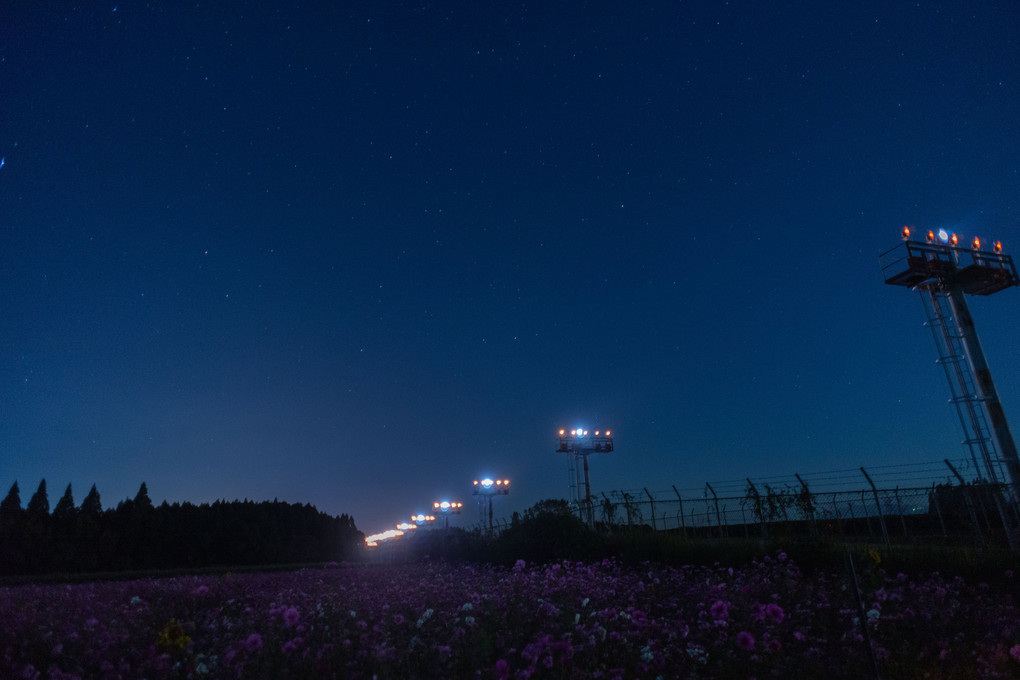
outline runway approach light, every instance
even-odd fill
[[[498,479],[494,480],[490,478],[485,478],[479,481],[477,479],[473,484],[474,488],[473,495],[507,495],[509,492],[510,480],[506,479]]]
[[[434,502],[434,511],[437,511],[441,513],[451,513],[455,514],[460,512],[463,507],[463,503],[446,501],[438,502]]]
[[[393,529],[373,535],[366,536],[365,540],[368,547],[376,547],[380,542],[404,535],[404,532],[398,528],[399,529]]]

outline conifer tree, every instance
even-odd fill
[[[53,517],[61,519],[69,519],[73,517],[75,513],[75,509],[71,484],[69,483],[65,492],[54,508],[53,513]]]
[[[143,511],[153,510],[153,505],[149,497],[146,483],[142,482],[134,500],[134,506],[136,510]]]
[[[100,495],[95,484],[93,484],[89,492],[83,501],[80,509],[82,514],[88,516],[97,517],[102,513],[102,509]]]
[[[30,517],[48,516],[50,508],[46,488],[46,480],[42,479],[37,490],[28,503],[27,510]]]
[[[17,481],[15,481],[4,500],[0,504],[0,517],[5,518],[15,518],[21,511],[20,493]]]

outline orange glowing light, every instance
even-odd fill
[[[1001,241],[996,241],[993,246],[994,250],[997,254],[1001,254],[1002,250],[1002,246]]]
[[[911,230],[909,226],[904,226],[901,233],[902,237],[904,240],[908,240],[910,236],[911,232]]]
[[[956,233],[953,233],[950,238],[950,242],[952,246],[957,246],[958,244],[958,237]]]
[[[933,230],[929,230],[927,233],[926,238],[927,242],[932,243],[935,239],[935,234]]]
[[[973,240],[972,245],[972,249],[976,250],[980,250],[981,244],[980,239],[976,236]]]

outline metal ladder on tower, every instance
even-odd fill
[[[943,367],[950,387],[951,401],[955,406],[965,434],[964,444],[968,446],[975,469],[986,481],[997,484],[1006,478],[985,414],[985,409],[976,386],[976,380],[965,354],[965,349],[950,306],[948,293],[936,286],[921,286],[919,290],[927,318],[926,325],[931,329],[939,355],[938,363]]]

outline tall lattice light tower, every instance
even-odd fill
[[[1012,257],[1003,253],[1001,243],[996,240],[987,251],[978,237],[963,245],[958,236],[945,230],[928,231],[922,240],[912,238],[911,229],[904,226],[902,233],[903,243],[881,255],[880,262],[886,284],[908,287],[920,293],[939,353],[939,362],[944,368],[951,390],[951,400],[956,406],[973,462],[989,482],[1008,484],[1013,513],[1020,512],[1020,460],[966,301],[966,295],[986,296],[1020,284]]]
[[[591,436],[588,430],[581,428],[568,431],[560,429],[557,452],[564,452],[570,455],[570,472],[571,498],[578,510],[580,518],[590,526],[594,526],[594,514],[591,497],[588,456],[595,453],[612,452],[614,447],[611,431],[595,430]],[[578,461],[583,465],[578,469]],[[583,497],[581,492],[583,482]]]

